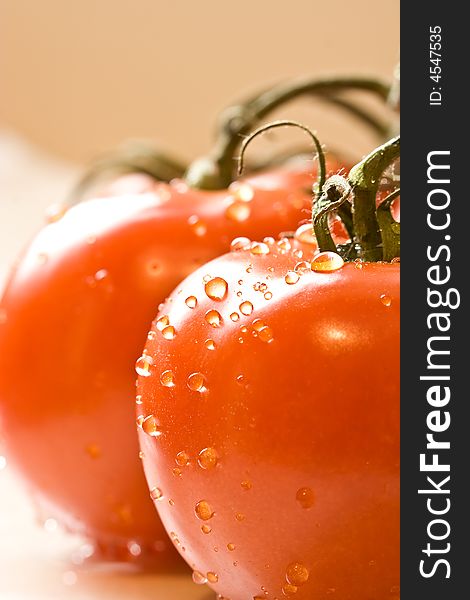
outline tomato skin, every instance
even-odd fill
[[[304,174],[301,186],[286,173],[272,173],[272,190],[256,188],[249,206],[250,216],[243,222],[225,216],[234,192],[203,192],[188,190],[184,183],[155,184],[153,193],[85,201],[72,208],[59,220],[46,226],[34,239],[18,263],[6,287],[0,307],[0,418],[11,464],[15,463],[47,516],[58,518],[66,527],[93,537],[109,555],[114,546],[125,547],[129,540],[136,540],[144,550],[156,547],[163,561],[164,531],[151,504],[138,455],[137,437],[133,423],[136,373],[133,366],[145,342],[150,323],[158,307],[175,285],[196,267],[226,250],[231,239],[239,235],[264,235],[274,231],[295,228],[311,198],[303,190],[312,176]]]
[[[149,436],[141,427],[139,435],[149,489],[158,488],[163,495],[154,504],[183,557],[198,574],[216,573],[209,585],[218,593],[233,600],[256,597],[281,598],[292,593],[292,568],[299,578],[308,573],[308,581],[298,585],[294,598],[302,600],[335,596],[342,599],[387,598],[398,595],[399,565],[399,264],[347,264],[333,273],[305,272],[296,284],[286,284],[285,275],[300,259],[273,247],[267,256],[254,256],[247,250],[226,255],[202,267],[177,288],[158,315],[167,315],[177,334],[167,341],[155,325],[145,350],[153,360],[149,376],[139,377],[138,392],[143,398],[137,414],[155,417],[160,436]],[[228,284],[227,298],[217,302],[207,297],[203,278],[207,275],[224,278]],[[223,319],[222,327],[212,328],[204,315],[216,309]],[[203,374],[205,391],[194,391],[193,373]],[[204,514],[213,516],[205,521],[198,518],[196,508],[201,501],[209,503]],[[162,386],[161,373],[172,371],[174,387]],[[254,304],[253,312],[245,317],[239,305],[246,300]],[[196,308],[188,309],[184,299],[192,294],[199,300]],[[273,296],[267,301],[261,288],[260,281]],[[207,462],[207,447],[217,460]],[[215,349],[207,348],[207,339],[213,340]],[[259,319],[270,329],[264,334]],[[291,569],[291,584],[285,577]],[[205,534],[200,526],[210,526]]]

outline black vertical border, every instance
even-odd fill
[[[403,193],[401,200],[402,244],[401,273],[401,594],[402,600],[450,600],[470,596],[469,531],[469,522],[466,512],[469,505],[470,469],[470,422],[468,416],[470,393],[464,373],[470,373],[470,320],[465,285],[470,278],[470,220],[467,214],[470,208],[470,152],[463,144],[469,134],[470,104],[467,99],[470,47],[470,28],[463,14],[463,6],[453,2],[431,0],[421,3],[401,2],[401,131],[402,135],[401,174]],[[420,381],[420,375],[426,374],[428,329],[426,317],[432,311],[427,304],[427,270],[430,265],[426,253],[429,245],[435,248],[444,243],[450,245],[451,261],[439,260],[440,264],[452,268],[449,286],[459,289],[461,296],[461,306],[455,310],[440,308],[450,313],[450,376],[451,400],[445,410],[449,410],[451,418],[450,428],[439,437],[450,442],[450,450],[439,452],[441,462],[450,461],[449,481],[451,508],[443,518],[448,519],[451,529],[448,539],[439,542],[428,539],[427,526],[434,517],[426,509],[427,496],[418,494],[418,490],[428,487],[425,476],[434,474],[420,472],[419,455],[426,451],[426,417],[431,408],[425,399],[429,382]],[[427,183],[427,154],[436,150],[450,150],[450,185],[445,187],[451,193],[450,228],[444,232],[432,231],[427,225],[427,195],[431,186]],[[430,27],[442,27],[442,78],[437,84],[430,79]],[[424,578],[419,571],[420,561],[425,559],[428,572],[438,558],[448,559],[450,566],[450,578],[446,578],[447,568],[441,564],[432,577]],[[442,106],[429,106],[429,95],[433,87],[442,89]],[[449,553],[427,556],[423,552],[428,542],[437,549],[450,544]],[[435,481],[441,481],[447,474],[435,472]],[[437,508],[438,496],[444,504],[445,495],[435,495]],[[451,236],[451,240],[443,240],[445,234]]]

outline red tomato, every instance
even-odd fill
[[[140,442],[147,481],[159,513],[178,550],[193,569],[196,583],[206,583],[222,597],[237,600],[251,598],[272,600],[292,595],[299,600],[332,597],[353,600],[399,597],[399,265],[391,263],[349,263],[334,271],[314,272],[309,265],[313,253],[291,249],[287,239],[277,243],[261,244],[217,258],[188,277],[171,295],[159,313],[139,364],[138,391],[142,404],[137,407]],[[333,269],[340,256],[333,254],[334,260],[322,263],[323,268]],[[175,328],[170,340],[161,328]]]
[[[135,390],[135,361],[141,351],[152,319],[158,307],[175,285],[200,265],[227,249],[231,239],[238,235],[259,236],[296,227],[311,199],[304,190],[312,184],[312,174],[281,171],[233,184],[229,190],[213,192],[191,190],[182,182],[154,184],[154,193],[115,197],[111,206],[108,198],[89,200],[74,206],[60,219],[41,230],[21,258],[8,283],[0,307],[0,416],[11,462],[15,462],[47,516],[57,517],[69,528],[93,537],[108,554],[126,549],[130,540],[140,544],[142,553],[166,547],[164,531],[153,510],[141,468],[133,417]]]

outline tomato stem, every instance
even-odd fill
[[[287,120],[279,120],[260,127],[243,140],[238,161],[238,175],[241,175],[244,169],[244,158],[247,147],[255,137],[272,129],[279,127],[291,126],[300,128],[310,136],[316,148],[319,167],[318,180],[316,184],[318,190],[322,190],[326,177],[326,165],[325,156],[320,142],[314,133],[307,127],[295,121]]]
[[[85,191],[100,180],[113,174],[136,173],[141,173],[149,175],[157,180],[167,182],[173,179],[182,177],[186,169],[185,165],[145,141],[130,141],[125,143],[114,152],[105,155],[95,161],[76,184],[69,195],[67,204],[72,205],[79,201]]]
[[[357,116],[364,119],[364,111],[335,96],[339,92],[350,90],[361,90],[369,92],[386,102],[389,95],[390,89],[388,85],[376,79],[355,77],[341,77],[309,80],[278,85],[241,104],[230,107],[223,113],[214,148],[208,156],[194,162],[186,172],[185,179],[190,186],[201,189],[224,189],[234,180],[234,158],[242,138],[247,135],[260,120],[281,105],[303,95],[317,95],[324,99],[329,99],[333,95],[333,102],[344,107]],[[384,126],[371,117],[365,121],[379,129],[383,133]]]
[[[351,189],[347,180],[343,176],[335,175],[328,179],[321,189],[313,203],[312,208],[312,221],[315,234],[320,251],[338,251],[329,228],[329,213],[340,208],[346,201],[350,195]]]
[[[376,213],[376,198],[382,174],[389,165],[398,158],[400,151],[400,136],[392,139],[376,149],[350,170],[348,180],[354,194],[353,207],[354,240],[357,248],[359,257],[365,260],[375,262],[383,259],[382,237]]]
[[[400,223],[395,220],[391,212],[391,206],[393,202],[400,194],[400,189],[398,188],[386,197],[377,208],[377,218],[383,242],[383,260],[388,261],[400,256]]]

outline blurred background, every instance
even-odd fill
[[[129,137],[149,139],[187,162],[209,149],[216,115],[224,107],[258,89],[287,78],[331,74],[371,74],[390,79],[399,57],[399,2],[347,1],[292,0],[278,3],[267,0],[168,2],[149,0],[0,0],[0,290],[12,260],[41,223],[45,207],[64,198],[87,162]],[[70,539],[50,524],[45,529],[36,525],[29,502],[8,466],[8,457],[3,456],[0,439],[0,597],[4,600],[98,599],[203,599],[208,594],[185,580],[141,576],[137,582],[124,572],[111,577],[100,570],[77,574],[65,563]],[[322,140],[351,156],[369,149],[371,138],[324,105],[305,101],[282,111],[282,116],[295,118],[316,129]]]

